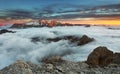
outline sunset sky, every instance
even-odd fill
[[[28,22],[32,20],[33,19],[48,19],[48,20],[53,19],[60,20],[58,21],[65,22],[75,24],[87,24],[98,25],[96,24],[103,25],[119,25],[120,27],[120,0],[0,0],[0,24],[5,23],[15,23]]]

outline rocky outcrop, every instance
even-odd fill
[[[34,64],[30,62],[18,61],[17,61],[13,64],[1,70],[0,69],[0,74],[120,74],[120,61],[119,56],[120,58],[120,53],[114,53],[107,48],[105,47],[100,47],[102,46],[95,48],[93,52],[88,56],[87,62],[73,62],[65,60],[58,56],[54,56],[45,58],[40,61],[43,63],[38,64]],[[94,67],[93,69],[93,66],[101,66],[99,67]]]
[[[64,60],[64,61],[65,62],[61,62],[59,61],[64,59],[62,59],[59,57],[54,57],[54,60],[53,57],[50,58],[49,57],[46,63],[38,64],[37,65],[30,62],[18,61],[11,65],[1,70],[0,69],[0,74],[120,74],[120,66],[111,65],[107,67],[101,68],[100,67],[96,68],[90,68],[89,65],[88,65],[84,62],[73,62]],[[51,61],[53,62],[53,61],[57,63],[55,64],[51,63]]]
[[[66,36],[62,37],[50,38],[46,39],[50,42],[56,42],[62,40],[67,40],[71,42],[72,43],[74,43],[78,45],[79,47],[79,45],[83,45],[93,41],[94,39],[87,36],[88,35],[83,35],[82,37],[72,36]]]
[[[9,33],[16,33],[14,31],[10,31],[5,29],[1,29],[3,30],[0,30],[0,34]]]
[[[47,40],[45,41],[49,43],[52,42],[57,42],[61,40],[67,40],[71,42],[69,43],[73,43],[79,46],[82,45],[84,45],[90,42],[94,41],[94,38],[91,38],[86,35],[81,36],[83,37],[71,36],[65,36],[53,38],[49,38],[45,39],[39,37],[35,37],[31,38],[31,42],[35,42],[33,43],[39,42],[43,42],[41,41],[45,42],[42,40]]]
[[[31,41],[35,43],[38,42],[40,42],[42,40],[38,37],[35,37],[31,38]]]
[[[110,64],[120,64],[120,58],[119,60],[120,54],[120,53],[116,53],[114,54],[112,50],[111,52],[108,48],[104,47],[100,47],[102,46],[96,48],[93,50],[94,51],[90,53],[88,57],[87,62],[90,66],[99,66],[103,67],[104,66],[108,66]]]
[[[1,69],[1,74],[33,74],[31,69],[30,68],[30,67],[26,62],[22,61],[16,61],[15,63],[7,67],[2,70]]]
[[[78,45],[83,45],[93,41],[94,39],[87,36],[88,35],[83,35],[80,39],[78,43]]]

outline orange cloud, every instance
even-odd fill
[[[33,19],[16,19],[8,20],[0,19],[0,23],[25,23],[31,21]]]

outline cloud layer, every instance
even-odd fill
[[[1,69],[8,65],[12,63],[16,60],[21,60],[30,61],[34,63],[38,63],[38,60],[40,60],[45,57],[50,56],[57,55],[62,56],[62,58],[73,61],[84,61],[86,60],[89,53],[95,48],[99,46],[106,46],[110,49],[116,52],[120,52],[120,45],[119,47],[120,41],[120,31],[118,30],[111,30],[106,28],[108,27],[92,27],[88,28],[75,26],[73,27],[60,27],[46,28],[48,27],[41,28],[37,28],[19,29],[11,29],[18,32],[14,33],[8,33],[0,35],[0,60],[1,58],[0,65],[0,69]],[[85,34],[88,35],[90,37],[95,38],[95,41],[83,46],[75,46],[74,44],[70,44],[67,40],[61,40],[57,42],[53,42],[49,43],[45,40],[48,38],[52,38],[56,37],[69,35],[73,35],[81,37],[81,36]],[[31,38],[33,38],[34,37],[40,37],[42,41],[36,43],[32,42],[31,43]]]
[[[53,4],[51,5],[45,6],[41,8],[37,7],[30,9],[19,8],[15,9],[8,9],[0,10],[0,18],[6,18],[10,17],[14,19],[22,19],[26,18],[45,19],[72,19],[82,17],[100,17],[109,16],[113,16],[115,15],[120,16],[120,4],[100,6],[96,7],[81,5],[68,4],[64,5],[57,4]]]

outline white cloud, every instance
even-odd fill
[[[34,63],[38,63],[38,59],[41,60],[41,58],[48,56],[57,55],[63,55],[63,57],[65,59],[71,60],[74,61],[82,61],[86,60],[89,53],[95,48],[99,46],[107,46],[107,47],[115,52],[120,52],[120,45],[119,47],[120,41],[120,31],[118,30],[112,30],[108,29],[105,27],[94,27],[86,28],[82,26],[81,27],[75,26],[73,27],[57,27],[49,28],[45,27],[41,28],[37,28],[19,29],[10,29],[18,32],[14,33],[8,33],[0,35],[0,60],[1,58],[0,65],[0,69],[1,69],[8,65],[12,63],[16,60],[20,60],[21,59],[26,61],[30,61]],[[95,41],[86,45],[82,46],[75,46],[71,44],[69,44],[69,42],[65,40],[61,40],[57,42],[53,42],[49,43],[44,42],[45,39],[48,38],[52,38],[60,36],[72,35],[81,36],[85,34],[91,37],[95,38]],[[36,43],[36,44],[32,42],[31,41],[30,37],[31,38],[33,37],[39,37],[43,39],[43,41]],[[69,52],[69,51],[73,52],[72,54],[68,54]],[[68,55],[65,55],[63,54],[67,54]]]

